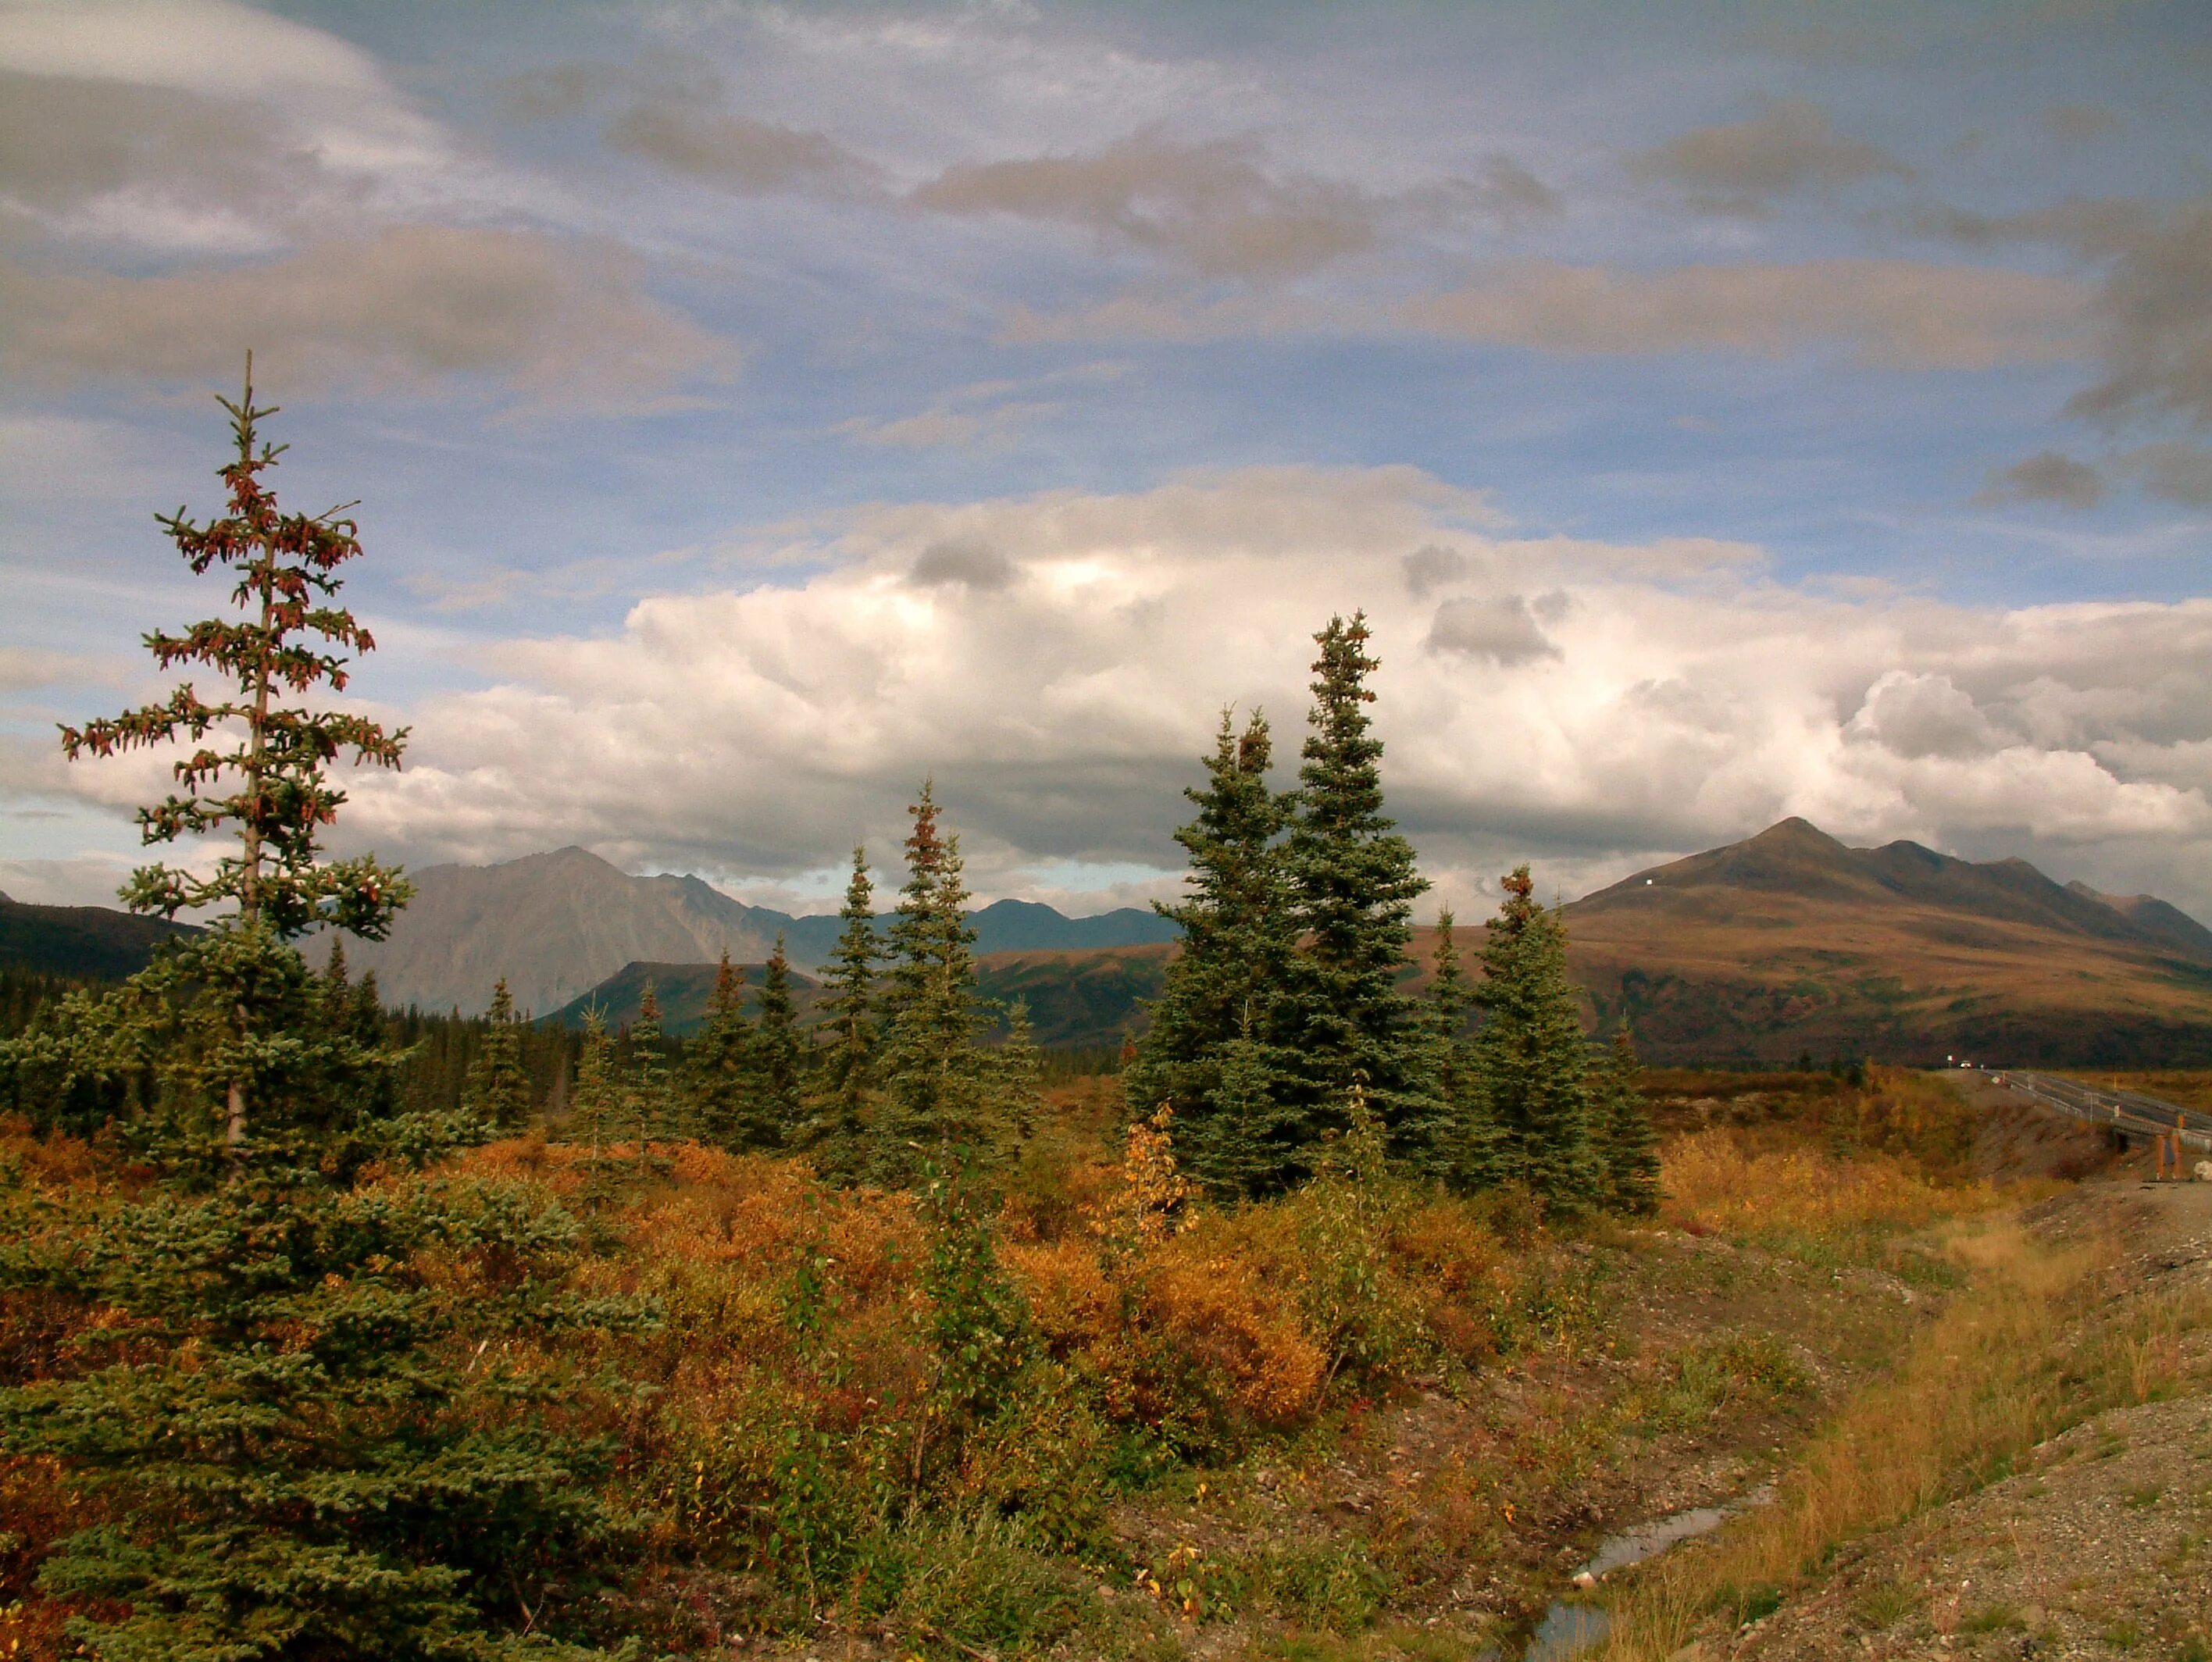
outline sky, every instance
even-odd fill
[[[364,550],[343,596],[376,636],[346,699],[410,732],[404,770],[355,773],[335,845],[422,865],[583,844],[634,871],[693,871],[757,903],[831,910],[854,843],[890,866],[919,782],[933,776],[977,891],[1090,912],[1173,893],[1182,863],[1172,837],[1224,707],[1267,715],[1291,784],[1316,628],[1365,610],[1389,803],[1443,904],[1480,916],[1519,861],[1560,898],[1798,814],[1856,846],[1906,837],[1969,858],[2024,856],[2060,880],[2160,895],[2212,922],[2212,8],[2106,0],[1769,4],[483,4],[0,3],[0,889],[20,900],[100,903],[141,856],[131,810],[166,788],[162,756],[65,764],[54,728],[163,694],[138,637],[216,610],[152,516],[218,509],[224,416],[250,348],[289,507],[356,506]]]

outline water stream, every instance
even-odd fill
[[[1764,1487],[1725,1506],[1694,1507],[1632,1527],[1607,1538],[1573,1578],[1577,1586],[1590,1585],[1613,1572],[1657,1556],[1680,1542],[1709,1533],[1730,1518],[1752,1507],[1765,1504],[1771,1497],[1771,1490]],[[1565,1662],[1604,1640],[1609,1626],[1607,1612],[1597,1605],[1553,1601],[1529,1636],[1522,1662]]]

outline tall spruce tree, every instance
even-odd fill
[[[506,1131],[519,1127],[528,1117],[531,1106],[531,1081],[521,1058],[521,1036],[514,1001],[505,979],[497,980],[481,1047],[470,1071],[463,1103],[492,1128]],[[334,971],[343,963],[334,947],[332,962]]]
[[[753,1026],[744,1012],[744,971],[723,951],[708,998],[703,1025],[685,1047],[681,1088],[689,1098],[699,1137],[714,1145],[732,1149],[774,1147],[780,1137],[777,1120],[763,1112]]]
[[[627,1077],[624,1093],[628,1133],[635,1137],[641,1157],[647,1154],[655,1135],[679,1138],[692,1135],[688,1101],[672,1087],[661,1011],[655,985],[648,980],[641,990],[639,1015],[629,1034]]]
[[[1328,1132],[1344,1129],[1345,1107],[1356,1084],[1385,1130],[1393,1153],[1425,1170],[1432,1167],[1439,1111],[1430,1021],[1399,983],[1412,937],[1411,904],[1428,886],[1417,872],[1413,848],[1385,814],[1380,767],[1383,745],[1370,731],[1369,676],[1380,666],[1365,651],[1370,637],[1363,613],[1336,618],[1313,638],[1320,647],[1297,802],[1285,855],[1302,944],[1291,961],[1289,1046],[1296,1056],[1297,1133],[1310,1149]]]
[[[1661,1196],[1657,1133],[1644,1103],[1641,1085],[1641,1069],[1628,1027],[1624,1021],[1591,1081],[1593,1134],[1604,1175],[1605,1202],[1611,1210],[1633,1215],[1648,1214],[1656,1210]]]
[[[277,452],[256,444],[251,379],[233,415],[230,516],[201,530],[179,514],[163,521],[195,572],[234,568],[243,622],[219,618],[148,642],[164,665],[198,661],[232,677],[238,691],[212,704],[183,686],[165,703],[63,735],[72,757],[185,737],[202,744],[177,770],[185,790],[142,816],[149,842],[228,828],[240,843],[206,877],[149,866],[125,893],[140,910],[235,907],[110,995],[62,1011],[55,1046],[118,1046],[142,1066],[144,1089],[116,1131],[139,1168],[129,1186],[85,1185],[57,1197],[0,1187],[0,1292],[76,1313],[76,1337],[46,1377],[0,1391],[0,1453],[51,1462],[52,1480],[106,1520],[63,1539],[39,1573],[46,1592],[80,1601],[70,1631],[87,1652],[120,1661],[310,1657],[582,1656],[598,1605],[592,1566],[617,1545],[593,1488],[600,1459],[529,1410],[564,1381],[482,1359],[485,1345],[635,1317],[563,1293],[572,1224],[522,1190],[423,1174],[471,1133],[471,1117],[391,1113],[390,1076],[400,1056],[344,974],[315,975],[289,939],[319,924],[378,936],[406,890],[374,861],[322,862],[316,839],[343,799],[325,773],[340,748],[373,763],[397,764],[401,736],[278,702],[284,691],[343,684],[343,664],[303,637],[366,651],[368,637],[336,605],[333,567],[358,551],[349,521],[282,514],[261,478]],[[229,797],[205,793],[231,773],[240,786]]]
[[[1587,1210],[1602,1197],[1602,1180],[1591,1143],[1587,1076],[1589,1050],[1580,1023],[1577,998],[1567,974],[1564,924],[1535,899],[1528,868],[1522,864],[1502,880],[1504,895],[1498,915],[1489,921],[1483,979],[1474,994],[1485,1017],[1474,1045],[1477,1070],[1492,1116],[1504,1137],[1511,1175],[1540,1195],[1553,1210],[1567,1213]]]
[[[909,1183],[932,1165],[941,1173],[994,1162],[1000,1140],[992,1113],[976,1034],[984,1013],[977,996],[972,929],[965,919],[967,893],[957,838],[944,832],[931,784],[926,782],[910,812],[915,824],[904,847],[908,871],[890,933],[891,967],[884,1004],[883,1107],[877,1125],[875,1170],[884,1182]]]
[[[1436,1049],[1435,1070],[1441,1110],[1432,1156],[1435,1173],[1455,1188],[1470,1192],[1492,1186],[1509,1175],[1505,1141],[1491,1112],[1476,1058],[1466,1028],[1468,1016],[1477,1002],[1474,986],[1463,970],[1456,943],[1455,914],[1448,909],[1440,913],[1428,1005]]]
[[[775,1146],[783,1146],[797,1134],[802,1118],[802,1089],[805,1055],[791,985],[789,964],[783,937],[780,932],[764,967],[756,1040],[761,1117],[774,1127]]]
[[[842,928],[822,974],[821,1022],[817,1031],[819,1099],[810,1133],[817,1162],[829,1170],[845,1174],[859,1169],[873,1110],[879,1037],[877,1016],[878,967],[884,960],[884,944],[873,922],[873,891],[864,846],[854,846],[851,874],[839,914]]]
[[[222,1050],[237,1059],[238,1077],[226,1082],[225,1137],[235,1147],[248,1136],[250,1055],[267,1040],[260,978],[287,974],[283,943],[322,925],[380,940],[412,891],[399,872],[368,856],[336,862],[320,858],[320,835],[347,798],[330,779],[330,764],[349,749],[356,762],[398,768],[406,737],[356,714],[282,701],[319,686],[341,693],[349,683],[348,659],[329,647],[363,654],[375,643],[346,609],[330,604],[343,584],[337,569],[362,553],[356,524],[337,509],[315,516],[283,513],[264,478],[283,450],[259,440],[258,424],[277,410],[254,405],[250,358],[241,401],[218,400],[229,414],[236,457],[219,471],[228,493],[228,513],[201,526],[179,511],[157,519],[194,576],[218,568],[235,577],[229,599],[240,616],[204,618],[179,634],[149,633],[143,641],[163,670],[198,664],[230,684],[211,701],[187,680],[162,701],[61,731],[63,750],[71,761],[186,741],[198,748],[172,767],[179,789],[137,814],[146,846],[230,828],[239,842],[204,874],[157,863],[137,870],[121,893],[131,910],[173,917],[179,912],[234,906],[198,959],[212,993],[227,991],[231,1016]]]
[[[1239,734],[1224,709],[1203,786],[1184,791],[1198,814],[1175,834],[1189,856],[1186,899],[1154,908],[1179,926],[1182,942],[1124,1077],[1124,1095],[1134,1119],[1171,1107],[1187,1168],[1218,1193],[1252,1193],[1279,1186],[1294,1174],[1298,1156],[1285,1103],[1292,1077],[1291,1056],[1273,1040],[1280,1019],[1296,931],[1281,845],[1293,800],[1271,789],[1272,736],[1265,717],[1255,711]]]

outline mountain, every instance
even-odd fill
[[[1052,1048],[1111,1046],[1141,1028],[1140,1001],[1157,997],[1173,946],[1158,943],[1091,949],[1000,951],[978,955],[978,990],[983,998],[1008,1006],[1018,998],[1029,1003],[1033,1031],[1039,1045]],[[673,1035],[689,1035],[702,1025],[719,965],[667,962],[632,962],[545,1019],[580,1028],[587,1010],[596,1008],[611,1031],[630,1024],[638,1016],[643,987],[650,982],[663,1011],[664,1030]],[[811,1010],[819,988],[811,978],[793,975],[794,1002],[804,1021]],[[756,1010],[763,966],[746,965],[747,1010]]]
[[[2103,894],[2078,881],[2067,884],[2069,892],[2101,904],[2120,913],[2138,929],[2155,937],[2185,955],[2212,959],[2212,931],[2166,901],[2148,895],[2119,896]]]
[[[1969,863],[1905,840],[1871,849],[1850,848],[1801,819],[1788,819],[1749,840],[1641,871],[1566,908],[1572,972],[1604,1020],[1627,1015],[1650,1060],[1782,1062],[1805,1053],[1939,1062],[1948,1054],[2021,1065],[2212,1064],[2212,933],[2166,903],[2144,897],[2118,902],[2078,886],[2061,886],[2021,859]]]
[[[826,960],[842,925],[834,913],[799,917],[737,901],[696,876],[633,876],[582,848],[570,847],[489,866],[439,865],[409,873],[417,892],[385,943],[348,943],[348,957],[357,970],[374,970],[387,1003],[477,1013],[488,1006],[494,982],[504,976],[520,1007],[541,1012],[560,1010],[633,963],[712,965],[726,951],[734,962],[762,962],[781,933],[793,967],[810,971]],[[1004,899],[970,914],[979,953],[1110,948],[1173,940],[1174,926],[1151,912],[1126,907],[1095,917],[1070,919],[1047,905]]]
[[[0,894],[0,967],[88,980],[120,980],[143,967],[155,946],[168,938],[198,932],[190,926],[103,907],[49,906],[20,902]]]

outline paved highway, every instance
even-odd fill
[[[2179,1121],[2184,1145],[2200,1151],[2212,1151],[2212,1116],[2140,1093],[2103,1089],[2078,1081],[2033,1071],[2009,1070],[1994,1071],[1995,1079],[2049,1107],[2079,1119],[2113,1125],[2139,1135],[2172,1131]]]

